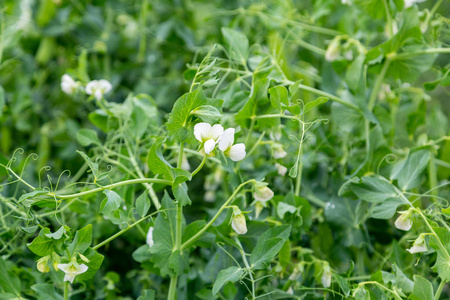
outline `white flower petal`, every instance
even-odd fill
[[[151,247],[154,245],[153,237],[153,233],[154,227],[150,227],[147,234],[146,238],[146,242],[150,248]]]
[[[243,143],[238,143],[240,144],[233,145],[230,149],[228,153],[229,156],[231,160],[236,161],[241,161],[245,156],[246,155],[245,146]]]
[[[279,147],[274,148],[274,157],[275,159],[279,159],[284,158],[287,154],[283,149],[281,146]]]
[[[234,139],[235,129],[233,128],[229,128],[225,130],[221,136],[219,142],[219,148],[221,151],[225,151],[230,148],[233,144],[234,143]]]
[[[326,272],[324,271],[321,277],[321,282],[323,286],[323,287],[327,288],[331,286],[331,274],[330,272]]]
[[[102,79],[98,81],[98,85],[103,94],[105,94],[111,91],[112,90],[112,86],[110,82],[104,79]]]
[[[64,281],[68,281],[72,284],[75,277],[75,276],[70,275],[66,274],[64,278]]]
[[[94,95],[97,100],[101,100],[103,96],[103,94],[101,90],[99,89],[95,89],[94,94]]]
[[[206,141],[209,135],[209,133],[211,130],[211,126],[209,123],[205,123],[204,122],[200,123],[197,123],[194,127],[194,135],[196,139],[200,142],[202,142]]]
[[[423,252],[429,251],[428,250],[426,246],[425,241],[424,243],[418,244],[413,244],[413,246],[409,249],[406,250],[411,253],[411,254]]]
[[[69,75],[65,74],[62,76],[61,83],[61,88],[64,93],[69,94],[73,94],[77,88],[78,86],[77,82],[74,81]]]
[[[87,271],[88,270],[88,266],[84,264],[82,264],[78,267],[80,267],[80,270],[78,274],[81,274]]]
[[[395,227],[399,229],[404,231],[408,231],[410,230],[412,226],[412,222],[408,214],[401,214],[395,222]]]
[[[285,175],[287,171],[287,167],[284,166],[278,163],[275,164],[275,165],[277,169],[279,175],[281,176],[285,176]]]
[[[219,124],[216,124],[212,127],[209,138],[211,138],[215,140],[216,142],[220,138],[224,131],[223,127]]]
[[[213,151],[214,150],[216,142],[214,141],[216,140],[210,139],[208,140],[204,143],[204,150],[206,154],[210,154],[212,150]]]
[[[90,81],[86,86],[85,90],[88,95],[92,95],[93,94],[95,89],[97,89],[98,85],[98,81],[96,80],[92,80],[94,81]]]

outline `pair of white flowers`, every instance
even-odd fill
[[[407,211],[399,211],[400,215],[396,221],[395,222],[395,226],[399,229],[405,231],[409,231],[411,228],[413,223],[412,220],[413,211],[414,210],[410,209]],[[421,234],[414,242],[412,248],[406,250],[412,254],[414,253],[427,252],[428,250],[426,244],[425,238],[425,234]]]
[[[254,186],[253,196],[256,201],[255,207],[256,212],[255,213],[257,219],[264,206],[266,202],[273,198],[274,194],[272,190],[267,186],[269,184],[262,182],[256,182]],[[233,206],[232,228],[236,233],[241,235],[246,233],[247,229],[245,215],[240,210],[237,206]]]
[[[97,100],[102,100],[103,96],[112,90],[112,86],[110,82],[104,79],[99,80],[95,80],[91,81],[86,85],[85,90],[86,94],[94,96]],[[81,86],[81,82],[75,80],[67,74],[63,74],[61,81],[61,88],[64,93],[71,95],[75,93]]]
[[[217,144],[219,149],[227,156],[234,161],[241,161],[246,156],[245,145],[242,143],[234,144],[234,140],[235,128],[229,128],[225,130],[220,124],[216,124],[212,126],[208,123],[203,122],[195,125],[194,128],[194,135],[197,140],[202,143],[205,154],[210,154],[215,148]]]

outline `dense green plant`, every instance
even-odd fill
[[[0,105],[1,137],[0,174],[2,181],[0,213],[0,299],[404,299],[447,299],[450,295],[450,244],[449,209],[450,143],[446,89],[448,85],[448,3],[393,0],[236,2],[150,1],[21,1],[0,1]]]

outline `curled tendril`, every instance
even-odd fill
[[[41,176],[41,172],[44,171],[48,172],[52,169],[51,168],[50,166],[45,166],[41,168],[38,173],[39,184],[39,188],[43,187],[42,186]]]
[[[47,178],[50,186],[50,191],[53,192],[54,191],[53,188],[52,181],[52,177],[51,176],[47,174]]]
[[[298,136],[293,135],[289,135],[288,138],[292,140],[294,139],[298,142],[300,143],[300,140],[296,137]]]
[[[13,163],[17,160],[16,155],[17,152],[20,156],[21,155],[24,153],[24,149],[20,148],[17,148],[13,153],[11,157],[6,166],[7,168],[11,168],[12,164]]]
[[[385,163],[391,164],[395,163],[397,160],[397,156],[395,154],[389,153],[391,154],[388,154],[383,157],[378,165],[377,169],[377,173],[379,176],[379,170],[381,166],[381,164],[385,161],[387,162]]]
[[[61,178],[64,174],[65,173],[67,172],[68,173],[67,177],[68,179],[71,175],[71,171],[66,169],[66,170],[63,171],[59,176],[55,187],[55,191],[57,191],[59,183],[61,179]]]

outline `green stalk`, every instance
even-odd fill
[[[135,179],[123,181],[116,183],[104,186],[90,190],[78,193],[66,195],[60,195],[53,193],[48,193],[47,196],[50,196],[61,199],[69,199],[77,197],[79,197],[91,194],[108,189],[112,189],[118,187],[126,185],[144,183],[157,183],[169,185],[172,185],[172,182],[168,180],[159,179],[153,178],[138,178],[140,179]]]
[[[295,191],[295,195],[300,196],[300,191],[302,176],[302,161],[303,143],[305,131],[305,124],[304,122],[300,122],[302,123],[302,132],[300,142],[298,157],[297,176]]]
[[[389,37],[390,39],[393,35],[392,19],[390,13],[388,5],[387,0],[383,0],[383,3],[385,10],[387,20],[387,24],[389,32]]]
[[[146,46],[146,27],[147,13],[148,9],[147,0],[142,0],[141,12],[140,17],[139,24],[140,22],[140,38],[139,47],[138,58],[138,62],[143,62],[145,58]]]
[[[66,281],[64,283],[64,300],[69,300],[69,283],[70,282]]]
[[[251,268],[246,257],[246,255],[243,249],[242,245],[239,240],[237,236],[235,236],[234,239],[239,246],[239,251],[242,257],[243,261],[245,265],[248,270],[248,272],[252,285],[252,298],[253,300],[256,299],[255,290],[255,281],[252,274]]]
[[[446,281],[444,280],[442,280],[439,285],[436,292],[434,299],[435,300],[439,300],[440,298],[440,296],[444,287],[445,287]]]
[[[158,212],[158,211],[154,213],[146,216],[142,218],[130,225],[124,229],[118,232],[112,236],[100,243],[93,247],[91,247],[95,250],[96,250],[101,247],[110,242],[124,233],[130,229],[134,227],[154,214]]]
[[[201,170],[205,163],[207,159],[207,156],[205,155],[200,165],[191,173],[192,177],[193,177]]]
[[[234,198],[237,194],[241,188],[247,184],[256,181],[253,179],[245,182],[239,185],[237,188],[224,204],[220,208],[212,219],[199,231],[187,241],[182,244],[180,250],[180,251],[184,249],[200,237],[215,221]]]
[[[376,99],[382,84],[384,80],[385,76],[390,64],[392,56],[387,55],[387,56],[383,64],[383,65],[382,69],[380,73],[377,77],[369,99],[368,106],[368,107],[371,112],[375,104]]]

